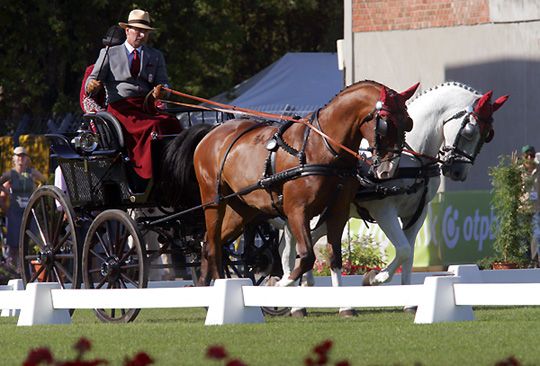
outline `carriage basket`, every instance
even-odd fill
[[[128,203],[131,195],[128,186],[125,168],[120,155],[116,154],[112,156],[101,156],[83,157],[79,159],[65,159],[59,158],[58,162],[62,171],[65,181],[69,198],[73,207],[98,207],[122,205]]]

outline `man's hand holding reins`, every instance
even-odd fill
[[[94,94],[100,90],[103,86],[101,81],[94,79],[90,79],[87,84],[86,86],[86,90],[87,94],[91,95]]]

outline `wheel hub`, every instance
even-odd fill
[[[117,257],[108,257],[105,262],[101,265],[100,273],[105,277],[109,277],[114,279],[118,277],[119,277],[120,271],[120,265],[119,261]]]

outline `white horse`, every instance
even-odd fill
[[[402,266],[401,284],[405,285],[410,284],[414,253],[414,243],[426,216],[426,206],[434,197],[440,184],[439,163],[441,163],[443,174],[451,179],[461,181],[465,180],[472,165],[483,144],[489,142],[493,137],[493,113],[501,107],[509,96],[504,96],[491,103],[492,91],[482,95],[470,87],[462,84],[447,82],[425,91],[408,103],[408,111],[414,122],[414,128],[406,135],[406,141],[411,149],[401,154],[400,166],[402,174],[401,178],[375,183],[367,178],[362,182],[356,198],[351,206],[351,217],[359,217],[359,210],[369,214],[378,224],[396,249],[396,255],[389,265],[378,272],[369,272],[364,279],[364,285],[378,285],[390,281],[398,268]],[[294,239],[285,227],[285,245],[282,261],[286,279],[294,260],[295,256]],[[327,233],[324,223],[312,232],[313,243]],[[332,272],[332,286],[341,286],[341,271]],[[353,309],[340,309],[340,315],[349,315]]]

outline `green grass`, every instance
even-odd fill
[[[185,309],[143,310],[135,322],[128,324],[106,324],[98,322],[91,311],[76,311],[71,325],[16,327],[16,318],[0,318],[0,349],[2,356],[1,365],[20,365],[31,348],[47,345],[60,360],[74,357],[72,346],[82,335],[93,341],[92,351],[87,356],[109,359],[112,365],[121,365],[124,356],[132,356],[139,351],[145,351],[153,357],[158,365],[222,365],[204,358],[206,347],[215,344],[223,344],[232,356],[240,358],[249,365],[304,365],[303,361],[315,344],[327,339],[333,340],[334,346],[330,355],[333,362],[347,358],[353,365],[450,365],[489,365],[513,355],[525,365],[540,365],[540,353],[536,343],[540,327],[540,307],[475,309],[476,321],[427,325],[415,325],[413,316],[398,309],[374,310],[361,310],[358,317],[346,319],[338,318],[332,310],[312,310],[308,318],[267,317],[264,324],[246,325],[204,326],[205,313],[204,309]]]

